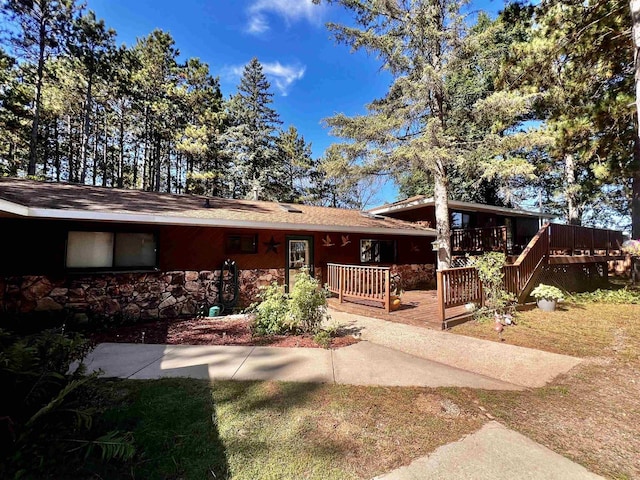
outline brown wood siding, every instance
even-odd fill
[[[314,237],[314,266],[325,269],[328,262],[339,263],[360,264],[359,244],[361,239],[397,240],[397,264],[432,264],[435,260],[430,244],[434,239],[430,237],[363,234],[347,234],[351,243],[342,247],[342,233],[287,231],[276,231],[184,226],[161,226],[44,220],[0,219],[0,274],[12,275],[64,274],[66,238],[68,230],[154,232],[158,234],[159,266],[162,271],[183,270],[218,270],[225,258],[233,258],[241,270],[279,268],[285,268],[285,240],[287,235],[308,235]],[[230,234],[258,234],[258,254],[226,254],[225,249],[225,237]],[[272,238],[279,243],[276,253],[267,251],[266,243]],[[328,234],[334,246],[326,247],[322,241]]]

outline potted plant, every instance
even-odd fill
[[[557,302],[564,299],[562,291],[558,288],[550,285],[540,284],[530,294],[536,299],[538,308],[547,312],[552,312],[556,310]]]

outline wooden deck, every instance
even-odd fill
[[[440,330],[443,326],[439,318],[438,309],[437,290],[414,290],[404,292],[401,297],[402,304],[399,310],[388,313],[378,306],[367,305],[365,300],[357,303],[349,302],[340,303],[337,297],[328,298],[329,307],[338,311],[381,319],[394,322]],[[447,309],[447,321],[452,323],[466,313],[464,306]]]

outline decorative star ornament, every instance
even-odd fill
[[[265,253],[268,253],[272,251],[275,253],[279,253],[277,251],[278,246],[282,243],[276,242],[273,236],[272,236],[269,242],[263,242],[263,243],[267,248]]]
[[[341,238],[342,242],[341,247],[344,247],[351,243],[350,238],[349,240],[349,235],[342,235]]]

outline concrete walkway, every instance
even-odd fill
[[[139,379],[150,379],[166,377],[184,377],[214,380],[266,380],[331,383],[358,385],[406,386],[439,387],[443,386],[476,388],[492,390],[518,390],[522,387],[479,374],[466,371],[368,342],[361,342],[354,345],[336,350],[301,348],[220,346],[152,345],[116,343],[102,343],[85,359],[88,371],[102,370],[107,377]]]
[[[362,339],[372,343],[428,360],[434,361],[469,372],[475,373],[526,388],[537,388],[545,385],[559,375],[567,372],[580,363],[582,359],[496,342],[488,341],[440,331],[341,312],[331,309],[330,313],[332,320],[360,334]]]
[[[381,480],[456,480],[460,479],[473,480],[507,480],[516,479],[539,480],[589,480],[602,478],[590,472],[583,467],[518,433],[507,428],[496,422],[489,422],[478,431],[458,441],[442,446],[429,455],[416,460],[409,465],[375,478]]]

